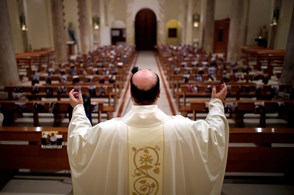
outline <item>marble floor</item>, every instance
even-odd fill
[[[40,176],[28,175],[15,175],[4,187],[0,192],[1,195],[29,195],[33,194],[38,195],[61,194],[72,194],[72,189],[71,180],[69,176],[59,175],[61,176],[48,176],[44,175]],[[280,182],[274,183],[271,181],[265,182],[265,180],[259,183],[256,183],[256,179],[248,179],[240,181],[239,182],[235,179],[225,179],[223,186],[221,195],[294,195],[294,186],[285,184]]]
[[[57,174],[47,173],[32,174],[27,170],[21,170],[21,174],[14,175],[4,187],[0,190],[0,194],[15,195],[24,195],[35,194],[39,195],[50,194],[72,194],[72,187],[69,172],[65,171]],[[235,177],[232,175],[226,174],[221,195],[264,195],[262,194],[271,195],[294,195],[294,186],[278,179],[280,177],[270,177],[267,175],[254,175],[250,174],[242,175],[242,177]],[[167,84],[161,69],[158,65],[154,53],[150,52],[140,52],[135,60],[135,67],[152,69],[161,77],[161,95],[158,104],[163,111],[168,114],[179,114],[176,108],[175,103],[168,89]],[[126,84],[126,89],[118,103],[118,110],[114,115],[115,117],[124,115],[129,109],[132,104],[128,87]],[[168,96],[170,96],[170,101],[168,101]]]

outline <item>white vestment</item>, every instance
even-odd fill
[[[192,195],[197,194],[202,195],[217,194],[221,193],[222,185],[225,171],[228,147],[229,133],[229,128],[227,120],[224,113],[224,108],[222,102],[218,99],[211,99],[208,105],[209,112],[205,120],[201,120],[193,121],[180,115],[174,116],[169,116],[162,112],[156,105],[144,106],[134,106],[126,115],[121,118],[114,118],[96,125],[92,126],[85,114],[84,108],[82,104],[76,106],[73,111],[73,115],[69,125],[67,146],[69,161],[71,169],[74,192],[75,195],[96,195],[100,194],[109,195],[125,195],[129,194],[128,151],[128,127],[141,128],[152,128],[159,125],[163,126],[164,148],[163,154],[164,158],[163,168],[162,189],[164,195]]]

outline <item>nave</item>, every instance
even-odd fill
[[[1,194],[71,194],[71,184],[69,176],[68,178],[69,173],[67,171],[59,172],[60,177],[49,173],[46,175],[36,173],[32,176],[27,170],[23,170],[23,174],[15,175],[1,191]],[[277,179],[272,179],[271,174],[269,177],[258,177],[258,179],[253,179],[252,175],[248,174],[244,174],[243,177],[231,177],[235,175],[227,175],[222,192],[223,195],[246,194],[285,194],[285,195],[294,193],[294,187],[286,184]],[[161,109],[168,114],[181,114],[178,110],[174,99],[170,91],[163,71],[154,52],[139,52],[135,59],[134,66],[141,68],[147,68],[155,71],[161,77],[161,95],[158,104]],[[128,85],[126,85],[118,102],[118,107],[113,116],[122,116],[127,112],[132,104],[130,97]],[[250,120],[250,118],[245,121],[246,125],[256,125],[255,119]],[[230,120],[230,124],[234,125],[234,122]],[[69,122],[66,119],[64,123]],[[205,117],[204,113],[201,117]],[[97,121],[93,121],[94,125]],[[128,80],[130,75],[129,74],[127,80]],[[261,175],[265,176],[269,175]]]

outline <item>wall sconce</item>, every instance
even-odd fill
[[[274,13],[273,11],[272,24],[271,22],[270,26],[274,26],[278,24],[279,16],[279,8],[275,8]]]
[[[198,28],[200,24],[200,15],[198,14],[193,14],[193,20],[192,18],[193,23],[193,27]]]
[[[96,16],[92,18],[93,27],[95,30],[99,29],[100,22],[100,18]]]
[[[22,15],[20,17],[20,22],[21,30],[23,31],[27,31],[27,27],[25,19],[25,17],[26,16]]]

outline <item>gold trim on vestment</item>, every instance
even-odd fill
[[[129,171],[129,194],[134,195],[158,195],[162,194],[163,168],[163,125],[158,125],[160,126],[145,128],[141,128],[129,127],[128,130]]]

